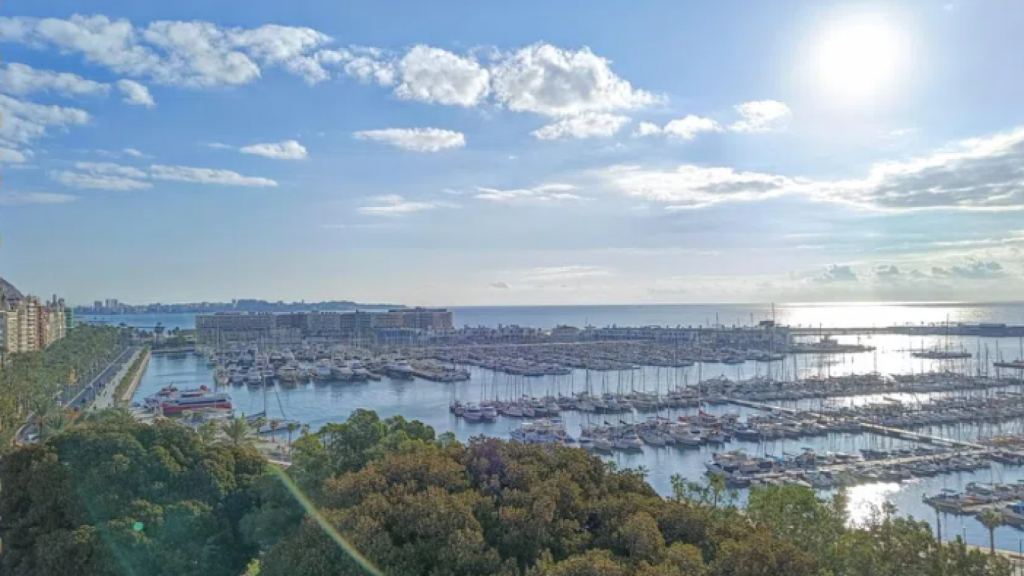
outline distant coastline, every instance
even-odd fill
[[[158,303],[134,305],[109,300],[104,302],[97,301],[93,306],[74,306],[75,313],[81,315],[100,315],[105,316],[155,314],[202,314],[224,312],[268,312],[272,313],[322,311],[384,310],[407,308],[403,305],[383,303],[360,303],[346,300],[319,302],[274,302],[250,299],[241,299],[230,302],[213,302],[168,304]]]

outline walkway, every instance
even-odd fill
[[[115,397],[117,386],[128,373],[142,352],[142,348],[134,348],[134,351],[130,358],[124,363],[114,377],[101,387],[94,400],[88,407],[87,410],[101,410],[113,407],[116,403]]]

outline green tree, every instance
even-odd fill
[[[21,576],[44,574],[107,576],[132,574],[136,576],[205,575],[237,576],[255,554],[255,548],[239,538],[238,518],[254,504],[249,496],[253,480],[261,474],[264,462],[255,450],[220,446],[201,446],[194,432],[172,422],[123,426],[97,420],[85,421],[39,444],[19,448],[5,458],[2,477],[4,492],[0,504],[0,536],[4,543],[4,553],[0,560],[0,573]]]
[[[825,561],[826,567],[832,568],[827,560],[832,557],[832,548],[846,530],[847,517],[846,513],[847,499],[844,492],[840,491],[831,500],[820,500],[812,489],[797,487],[766,487],[751,489],[747,504],[746,513],[752,521],[770,531],[776,536],[793,542],[802,549]]]
[[[251,443],[254,435],[253,429],[245,419],[240,417],[229,419],[221,424],[220,430],[228,443],[234,446],[239,446]]]
[[[197,432],[200,441],[205,447],[213,444],[216,442],[218,434],[220,431],[217,421],[211,420],[205,422],[198,427]]]
[[[982,513],[977,516],[979,520],[989,532],[990,538],[990,554],[994,555],[995,553],[994,534],[996,529],[1005,523],[1002,515],[994,510],[990,509],[985,509]]]

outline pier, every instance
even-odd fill
[[[953,439],[870,423],[863,422],[859,423],[863,430],[878,433],[884,435],[913,441],[958,447],[977,452],[990,452],[991,448],[975,443]],[[764,411],[779,412],[791,415],[806,415],[816,418],[825,418],[829,416],[807,411],[803,411],[776,406],[734,398],[727,398],[728,403]]]

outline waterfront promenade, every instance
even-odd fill
[[[119,400],[116,396],[116,392],[118,385],[121,381],[128,373],[140,355],[144,353],[144,349],[140,348],[134,348],[131,357],[124,362],[114,377],[105,384],[97,393],[93,402],[89,405],[88,410],[101,410],[114,407]],[[145,371],[145,365],[139,367],[140,372]]]

